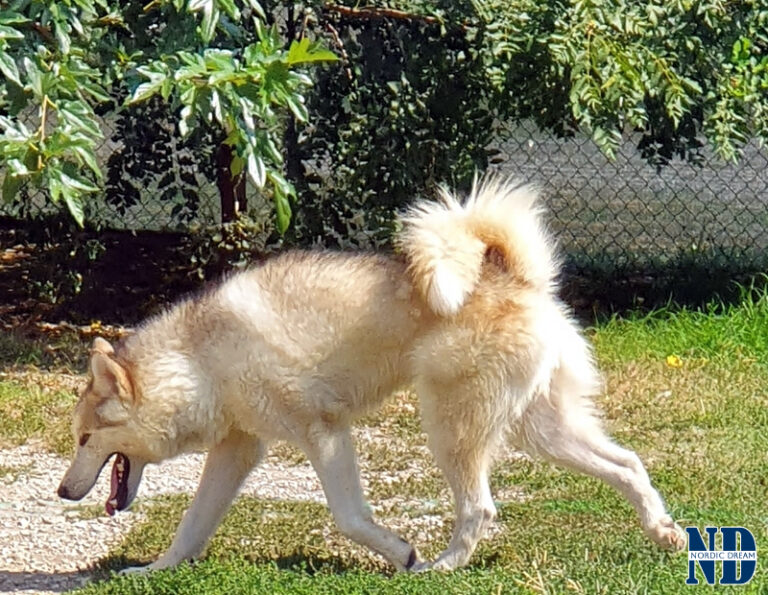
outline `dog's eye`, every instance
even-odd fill
[[[85,446],[89,439],[91,435],[92,434],[87,433],[82,435],[79,441],[79,443],[80,447],[81,447]]]

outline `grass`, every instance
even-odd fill
[[[0,481],[4,481],[8,483],[12,483],[22,474],[28,471],[29,467],[26,465],[11,466],[7,465],[0,465]]]
[[[468,569],[449,574],[393,575],[378,557],[344,539],[334,529],[324,505],[240,498],[224,521],[202,562],[146,576],[110,577],[110,570],[155,559],[168,545],[189,498],[173,496],[138,503],[146,517],[100,564],[100,576],[110,580],[90,584],[77,593],[374,593],[672,593],[686,590],[687,556],[665,554],[644,538],[630,505],[603,483],[525,457],[502,460],[493,471],[492,486],[499,508],[498,530],[480,545]],[[752,530],[762,554],[768,546],[768,515],[765,504],[768,482],[768,296],[746,292],[740,305],[715,305],[699,311],[669,308],[649,314],[610,319],[589,330],[606,381],[605,395],[599,399],[610,431],[618,441],[638,451],[675,517],[687,526],[738,525]],[[412,397],[400,396],[377,415],[364,419],[358,436],[364,477],[379,519],[418,545],[424,554],[433,557],[448,540],[453,513],[444,481],[434,470],[418,426],[418,414]],[[37,390],[22,382],[0,381],[0,419],[5,420],[9,401],[17,401],[15,419],[0,423],[0,437],[9,443],[44,434],[55,449],[66,442],[58,416],[73,403],[69,392]],[[720,592],[763,593],[768,589],[766,563],[759,561],[757,573],[748,587],[720,588]],[[280,447],[287,461],[301,461],[301,456],[292,448]]]
[[[51,382],[50,378],[43,374],[34,373],[26,375],[16,375],[12,381],[4,380],[0,375],[0,447],[19,445],[32,439],[43,441],[49,449],[59,454],[70,456],[73,445],[70,429],[70,412],[76,400],[74,393],[60,388],[55,378],[51,387],[37,381],[44,380]]]
[[[13,332],[5,329],[0,335],[0,363],[6,368],[14,369],[20,366],[43,368],[49,370],[68,371],[85,369],[88,351],[88,343],[83,340],[73,331],[65,327],[58,328],[54,327],[47,335]]]

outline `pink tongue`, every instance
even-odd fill
[[[115,508],[110,502],[117,498],[118,488],[118,480],[117,463],[120,459],[120,455],[117,455],[111,471],[111,485],[109,497],[105,505],[105,509],[108,515],[113,516],[115,513]]]

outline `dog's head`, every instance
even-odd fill
[[[91,490],[108,460],[115,454],[111,475],[111,491],[106,503],[106,512],[111,515],[128,507],[136,495],[145,464],[152,459],[136,416],[138,406],[137,398],[128,368],[119,361],[112,346],[105,339],[97,338],[92,347],[89,368],[89,380],[76,405],[72,427],[76,446],[75,456],[58,489],[58,495],[65,499],[80,500]]]

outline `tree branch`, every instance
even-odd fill
[[[28,25],[41,36],[46,42],[52,45],[56,45],[56,41],[50,29],[38,23],[34,22]]]
[[[408,13],[400,10],[387,8],[369,7],[355,8],[327,3],[323,7],[324,10],[349,18],[365,20],[380,19],[388,19],[420,22],[431,25],[440,25],[441,21],[437,17]]]

